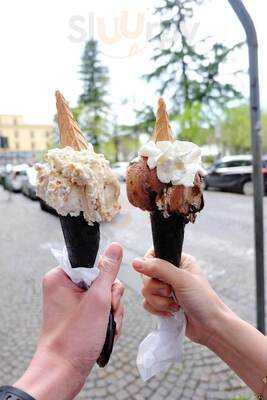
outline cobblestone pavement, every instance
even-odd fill
[[[182,363],[171,367],[167,372],[145,383],[140,380],[135,364],[138,344],[153,327],[153,320],[142,310],[138,278],[129,267],[130,259],[138,255],[142,255],[151,242],[149,228],[144,215],[127,206],[125,201],[125,207],[121,216],[113,223],[103,227],[103,245],[109,240],[120,240],[125,246],[125,259],[120,278],[127,284],[125,299],[126,314],[123,334],[117,345],[110,364],[105,370],[95,368],[78,399],[133,400],[179,400],[232,399],[242,394],[252,399],[251,393],[231,371],[218,358],[205,348],[186,341]],[[48,246],[60,243],[62,239],[58,218],[40,211],[38,202],[33,202],[20,195],[9,195],[0,188],[0,214],[1,218],[0,241],[1,245],[0,258],[0,380],[1,384],[14,382],[25,369],[34,352],[40,324],[41,296],[41,276],[55,264]],[[242,196],[219,193],[206,193],[206,211],[195,226],[187,228],[185,248],[198,257],[202,267],[216,289],[229,305],[242,317],[252,322],[255,318],[254,307],[253,233],[251,199]]]

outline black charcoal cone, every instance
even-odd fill
[[[87,221],[84,219],[83,212],[77,217],[73,217],[69,215],[65,216],[59,215],[68,255],[72,268],[93,268],[98,253],[100,240],[100,230],[99,223],[94,223],[94,225],[88,225]],[[105,343],[100,356],[97,362],[100,367],[105,367],[109,361],[113,348],[114,339],[116,330],[116,322],[115,322],[112,309],[110,313]]]
[[[101,368],[105,367],[108,363],[113,349],[114,342],[116,330],[116,321],[115,323],[113,312],[111,311],[109,315],[109,319],[108,324],[106,337],[104,345],[101,353],[97,361],[97,363]]]
[[[150,214],[155,257],[169,262],[178,267],[180,266],[182,250],[184,236],[185,218],[182,216],[176,213],[171,214],[168,218],[164,217],[162,212],[158,211],[152,212]]]
[[[85,267],[94,267],[95,261],[98,253],[100,240],[100,230],[98,222],[93,225],[88,225],[87,221],[84,219],[83,212],[77,217],[73,217],[69,215],[65,216],[59,216],[67,250],[70,263],[71,263],[72,268]]]

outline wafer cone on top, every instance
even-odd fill
[[[171,126],[170,126],[168,114],[166,110],[166,106],[165,102],[163,98],[160,98],[158,102],[158,106],[156,118],[156,122],[154,132],[152,139],[152,140],[156,142],[161,141],[169,141],[173,142],[175,140],[172,134]]]
[[[56,103],[58,118],[58,123],[60,135],[60,144],[61,148],[68,146],[73,148],[73,149],[78,151],[80,150],[84,150],[88,149],[88,144],[83,134],[74,118],[70,109],[67,102],[63,96],[58,90],[55,94],[56,98]]]

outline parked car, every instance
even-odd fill
[[[207,174],[204,181],[204,189],[213,188],[217,188],[223,190],[231,191],[245,194],[246,195],[253,195],[252,170],[253,172],[252,163],[252,155],[238,155],[236,156],[230,156],[224,157],[216,162],[208,169]],[[263,166],[262,170],[263,174],[265,191],[267,192],[267,156],[263,156]]]
[[[10,191],[17,192],[21,192],[23,183],[26,178],[27,174],[27,170],[29,167],[25,164],[20,164],[22,165],[17,165],[12,167],[12,169],[8,174],[5,179],[5,188]]]
[[[118,162],[112,165],[112,169],[118,177],[119,181],[124,182],[126,179],[126,174],[127,168],[129,164],[128,162]]]
[[[4,182],[6,174],[7,174],[6,171],[6,167],[4,166],[0,166],[0,183],[3,187],[4,186]]]
[[[10,164],[6,164],[8,165],[1,166],[0,169],[0,184],[4,187],[2,188],[6,189],[6,181],[8,177],[9,173],[13,172],[12,171],[13,166]]]
[[[31,167],[26,170],[26,175],[22,185],[22,193],[33,200],[37,200],[36,191],[36,181],[37,175],[36,171],[34,167]]]

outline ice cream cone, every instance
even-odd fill
[[[173,161],[173,155],[177,150],[177,144],[172,132],[164,100],[160,97],[158,105],[155,128],[151,140],[140,149],[138,158],[129,165],[126,178],[127,194],[130,203],[137,207],[150,213],[152,231],[155,253],[156,257],[163,259],[179,267],[184,235],[184,228],[186,223],[190,221],[194,222],[196,215],[203,207],[203,198],[201,190],[201,166],[199,165],[196,170],[196,174],[188,186],[172,183],[173,169],[176,173],[175,177],[181,176],[187,171],[184,162],[189,161],[182,158],[182,154],[189,154],[184,149],[176,159],[176,165]],[[187,149],[190,149],[190,143],[187,142]],[[164,165],[163,173],[159,169]],[[169,142],[174,145],[169,146],[166,142]],[[198,151],[195,147],[193,151]],[[170,151],[169,155],[165,153]],[[159,176],[163,177],[161,180]]]
[[[82,212],[80,215],[76,217],[68,215],[67,216],[59,215],[61,225],[66,246],[69,260],[71,264],[72,268],[93,268],[98,254],[100,239],[100,227],[98,222],[89,225]],[[58,115],[58,122],[60,134],[60,146],[64,147],[68,146],[73,148],[74,150],[79,151],[88,149],[88,144],[83,134],[73,116],[66,101],[58,90],[55,95]],[[105,343],[100,356],[97,362],[100,367],[106,366],[108,362],[113,349],[114,338],[115,338],[116,325],[112,311],[110,313]],[[83,191],[82,201],[86,201]]]
[[[99,248],[100,236],[98,223],[89,226],[82,213],[77,217],[65,216],[59,215],[65,241],[68,253],[69,259],[73,268],[82,267],[93,267]],[[88,149],[88,144],[83,134],[74,118],[64,97],[59,91],[55,92],[60,138],[60,146],[64,147],[68,146],[77,151]]]
[[[159,210],[150,211],[150,217],[153,241],[155,256],[171,263],[176,266],[180,265],[181,256],[184,237],[185,217],[176,213],[166,216]],[[175,140],[172,133],[168,115],[166,109],[166,105],[163,98],[159,98],[155,129],[152,139],[156,142],[161,141],[169,141],[173,142]]]
[[[134,206],[150,213],[151,228],[155,257],[166,261],[180,268],[185,226],[188,221],[194,222],[196,215],[203,207],[203,198],[201,190],[201,151],[198,146],[192,143],[176,140],[172,134],[164,99],[159,99],[155,129],[152,138],[139,149],[138,156],[130,164],[127,170],[126,182],[128,200]],[[138,370],[145,381],[160,371],[169,368],[169,362],[166,363],[166,354],[161,350],[169,348],[168,360],[177,360],[181,355],[182,341],[185,329],[185,321],[182,309],[173,318],[166,320],[161,318],[158,323],[158,329],[148,336],[140,345],[137,360]],[[174,346],[170,346],[171,334],[174,330],[177,337],[173,340]],[[176,299],[174,292],[171,298]],[[155,355],[154,360],[151,356]]]
[[[57,90],[55,94],[56,98],[56,102],[58,118],[58,123],[60,135],[60,145],[62,148],[67,146],[71,147],[75,150],[85,150],[88,148],[88,144],[84,136],[77,123],[74,119],[70,109],[65,99],[62,94]]]

